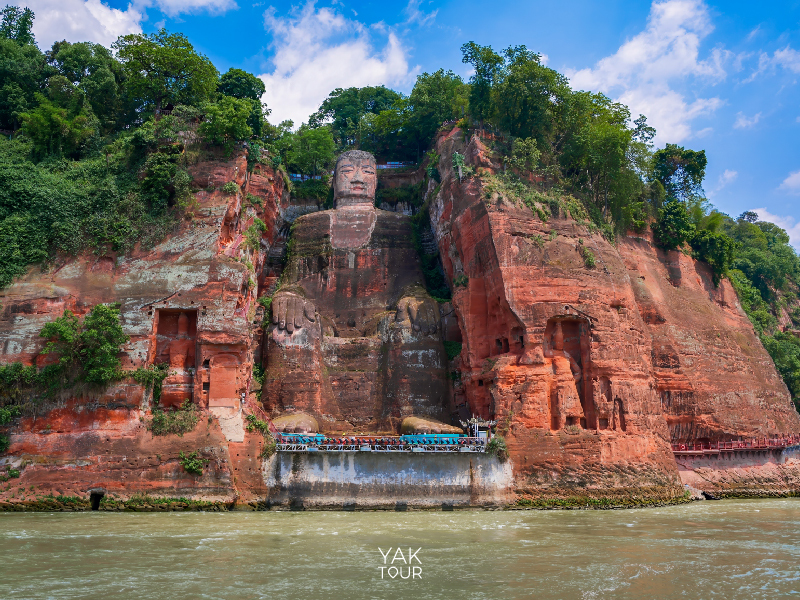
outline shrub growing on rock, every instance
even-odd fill
[[[652,228],[657,244],[666,250],[675,250],[694,235],[695,227],[685,206],[680,200],[672,199],[665,204],[658,212],[658,218]]]
[[[187,455],[182,450],[179,455],[181,465],[186,472],[197,475],[202,475],[203,471],[203,460],[199,457],[199,453],[197,450]]]
[[[495,457],[502,462],[504,462],[509,458],[509,454],[505,440],[501,435],[494,435],[488,443],[486,449],[487,454]]]
[[[146,424],[147,429],[151,432],[153,436],[162,436],[175,434],[181,437],[186,433],[193,431],[199,420],[195,406],[188,398],[178,410],[162,410],[157,408],[153,410],[152,417]]]
[[[711,231],[705,229],[696,232],[690,241],[695,257],[707,263],[711,267],[714,285],[718,286],[722,275],[726,274],[733,261],[736,247],[736,243],[729,237],[723,233]]]

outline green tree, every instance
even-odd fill
[[[492,95],[495,112],[495,120],[502,130],[509,132],[511,136],[536,139],[539,148],[549,150],[556,143],[559,124],[562,120],[562,114],[570,93],[566,77],[541,64],[541,56],[537,53],[530,51],[524,46],[506,48],[504,54],[506,65],[496,83]]]
[[[288,162],[293,171],[299,172],[303,175],[315,177],[321,172],[331,167],[334,161],[336,148],[331,130],[327,127],[313,128],[304,124],[293,137],[290,149],[288,153]]]
[[[522,172],[528,172],[532,171],[537,167],[541,153],[538,149],[535,138],[516,138],[513,143],[511,156],[509,160],[510,165]]]
[[[19,7],[6,5],[2,12],[2,22],[0,22],[0,37],[7,39],[13,40],[20,45],[35,45],[35,40],[32,31],[32,27],[34,19],[34,12],[29,8],[20,9]]]
[[[309,119],[309,124],[313,129],[325,124],[329,124],[335,141],[340,149],[357,145],[359,141],[357,137],[359,123],[365,114],[370,113],[377,115],[382,111],[391,109],[402,96],[398,93],[383,86],[369,86],[361,88],[352,87],[346,89],[338,88],[332,91],[319,108]]]
[[[781,375],[791,394],[796,410],[800,411],[800,340],[796,335],[779,331],[772,335],[761,336],[762,342],[772,358],[778,371]]]
[[[690,150],[674,144],[667,144],[665,148],[655,152],[654,159],[654,175],[664,187],[668,197],[686,201],[703,195],[702,183],[705,175],[707,160],[704,150],[698,151]]]
[[[676,199],[671,199],[658,212],[658,218],[652,227],[656,242],[663,248],[667,250],[675,250],[694,235],[695,228],[684,204]]]
[[[187,192],[188,176],[179,164],[180,156],[180,147],[168,147],[162,151],[150,153],[146,158],[141,179],[141,190],[149,201],[149,205],[154,212],[163,213],[173,204],[176,198],[182,199]]]
[[[121,361],[119,357],[121,345],[127,342],[130,338],[124,333],[119,320],[120,314],[118,305],[110,305],[100,304],[94,306],[83,322],[79,338],[80,346],[79,352],[83,373],[83,380],[88,383],[104,386],[114,381],[122,378]]]
[[[197,106],[209,98],[216,89],[218,82],[218,72],[209,59],[197,53],[184,35],[168,33],[164,28],[153,34],[130,34],[121,37],[112,45],[123,65],[126,78],[125,88],[145,107],[152,107],[157,114],[168,104],[184,104]]]
[[[57,70],[60,76],[72,84],[75,90],[80,91],[90,104],[93,112],[101,122],[104,132],[109,133],[129,120],[133,111],[126,99],[122,89],[122,85],[124,78],[122,66],[113,56],[109,50],[98,44],[88,42],[76,43],[62,41],[54,43],[47,55],[48,63]],[[48,87],[53,87],[49,82]]]
[[[482,122],[490,118],[493,112],[492,99],[492,88],[502,69],[504,64],[503,58],[499,55],[489,46],[481,46],[471,41],[461,46],[462,56],[462,63],[471,64],[476,71],[470,80],[469,112],[476,121]]]
[[[262,80],[251,74],[240,69],[231,68],[221,76],[218,91],[223,95],[241,99],[247,99],[251,101],[251,112],[248,118],[248,124],[252,130],[252,135],[260,139],[269,125],[266,120],[270,113],[267,105],[261,102],[261,98],[265,92],[265,86]]]
[[[576,92],[566,99],[563,123],[564,134],[561,143],[562,152],[559,159],[565,173],[571,177],[573,183],[585,189],[591,196],[595,207],[603,209],[603,215],[620,220],[623,206],[630,202],[639,200],[643,193],[643,182],[637,171],[640,167],[638,153],[647,149],[638,147],[631,153],[634,131],[629,128],[630,114],[626,106],[612,101],[604,95],[585,92]]]
[[[412,114],[412,109],[407,98],[401,98],[390,108],[382,111],[376,115],[369,113],[364,114],[354,132],[358,146],[377,155],[391,157],[396,160],[402,160],[408,158],[418,158],[421,144],[428,143],[430,139],[423,141],[417,137],[417,133],[409,124],[409,119]],[[410,147],[403,147],[406,142],[410,143]]]
[[[701,229],[696,231],[689,241],[696,258],[705,262],[711,267],[714,285],[718,285],[722,276],[726,274],[733,263],[736,244],[730,237],[722,233],[706,229]]]
[[[235,142],[248,139],[253,135],[253,131],[248,123],[253,107],[252,100],[246,99],[239,99],[229,96],[223,96],[217,102],[206,105],[204,121],[199,125],[198,132],[210,143],[224,147],[230,153]]]
[[[732,266],[741,271],[759,292],[765,301],[777,301],[779,291],[786,289],[788,282],[800,279],[800,259],[789,243],[789,238],[784,230],[771,223],[750,220],[746,213],[736,221],[728,220],[723,223],[723,231],[739,244]]]
[[[259,101],[265,92],[265,86],[262,80],[255,76],[243,70],[235,68],[231,68],[221,76],[218,88],[219,92],[225,95],[240,99],[250,99]]]
[[[24,132],[33,142],[35,154],[40,157],[50,154],[59,156],[78,157],[87,141],[93,137],[97,131],[97,121],[89,107],[82,105],[71,110],[57,106],[40,94],[37,94],[38,107],[20,115],[23,123],[22,128]]]
[[[45,89],[47,79],[57,73],[47,62],[45,55],[33,44],[21,45],[14,40],[0,37],[0,128],[15,130],[22,124],[21,115],[38,105],[35,95]]]
[[[119,306],[99,304],[93,307],[82,322],[68,309],[55,321],[45,324],[39,335],[49,341],[41,353],[55,355],[56,360],[45,373],[45,378],[49,379],[53,387],[67,387],[78,381],[103,386],[122,378],[121,361],[119,357],[121,345],[130,339],[124,332],[119,321]]]
[[[425,73],[418,76],[408,100],[408,110],[404,118],[395,120],[393,131],[398,131],[405,128],[410,136],[410,142],[415,146],[418,158],[421,153],[431,142],[436,132],[443,122],[458,118],[464,114],[468,106],[469,86],[465,84],[461,78],[450,71],[439,70],[431,74]]]
[[[48,255],[47,237],[36,225],[29,214],[17,213],[0,220],[0,288],[7,286],[12,282],[13,278],[24,273],[26,268],[30,264],[44,261]]]

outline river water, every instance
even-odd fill
[[[295,512],[177,513],[0,513],[0,598],[163,599],[406,599],[438,599],[777,598],[800,597],[800,499],[703,502],[673,507],[612,511]]]

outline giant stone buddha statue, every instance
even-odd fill
[[[426,416],[449,421],[450,397],[446,356],[441,339],[439,307],[424,288],[419,258],[413,244],[410,217],[374,208],[377,180],[375,156],[363,151],[348,151],[338,157],[334,177],[334,209],[308,214],[297,219],[293,225],[283,285],[273,298],[271,324],[266,333],[266,377],[262,399],[266,408],[274,415],[305,412],[316,416],[323,430],[376,432],[395,430],[401,418],[411,415]]]

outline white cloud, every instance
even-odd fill
[[[793,172],[789,174],[779,187],[779,189],[788,192],[792,194],[800,194],[800,170]]]
[[[760,220],[774,223],[786,231],[790,238],[790,243],[796,249],[800,248],[800,223],[796,222],[795,218],[791,216],[782,216],[773,214],[769,212],[764,208],[757,208],[752,211],[758,214]],[[800,176],[800,170],[796,173]]]
[[[179,14],[205,11],[215,15],[237,7],[235,0],[134,0],[124,9],[111,8],[108,4],[99,0],[28,0],[23,5],[32,9],[35,14],[33,32],[40,48],[47,51],[55,41],[66,40],[72,42],[92,41],[108,47],[121,35],[142,32],[141,24],[146,18],[145,12],[147,8],[156,7],[166,14],[173,17]]]
[[[757,113],[751,118],[746,117],[743,112],[738,112],[736,120],[734,124],[734,128],[739,129],[751,128],[757,124],[760,120],[762,114],[761,112]]]
[[[107,47],[116,40],[118,36],[130,33],[140,33],[143,14],[130,3],[126,10],[115,9],[97,0],[30,0],[24,4],[35,12],[33,31],[40,48],[47,51],[55,41],[65,40],[73,42],[88,41],[99,43]]]
[[[753,52],[740,52],[733,57],[732,67],[734,71],[739,72],[744,69],[744,61],[748,59],[753,56]]]
[[[291,119],[298,125],[317,109],[328,93],[338,87],[377,85],[401,85],[410,81],[419,72],[419,67],[409,68],[406,51],[395,34],[389,31],[385,45],[379,50],[372,42],[369,29],[361,23],[344,17],[330,8],[316,9],[313,2],[309,2],[301,9],[296,9],[286,18],[278,18],[273,6],[264,13],[265,28],[273,34],[274,72],[260,75],[267,87],[263,99],[272,110],[273,122]]]
[[[716,184],[713,189],[707,191],[708,198],[714,197],[717,193],[730,184],[736,181],[738,177],[738,171],[727,169],[718,177]]]
[[[726,169],[720,176],[718,180],[718,185],[717,189],[720,189],[735,181],[738,177],[738,171]]]
[[[781,66],[795,73],[800,73],[800,52],[797,51],[791,48],[787,44],[787,47],[781,50],[775,52],[772,59],[774,64]]]
[[[164,14],[174,17],[180,14],[206,12],[215,15],[221,14],[239,7],[234,0],[137,0],[139,5],[148,7],[154,6],[161,10]]]
[[[410,24],[415,23],[421,26],[432,24],[438,12],[438,8],[430,13],[426,13],[420,10],[421,0],[409,0],[407,5],[404,10],[404,14],[407,16],[406,24]]]
[[[761,74],[769,70],[772,72],[777,67],[782,67],[794,73],[800,73],[800,53],[787,45],[784,49],[775,51],[771,57],[765,52],[760,52],[758,67],[744,82],[751,82]]]
[[[746,38],[746,41],[750,41],[755,37],[761,32],[761,27],[759,24],[757,27],[750,31]]]
[[[705,61],[699,58],[699,44],[713,30],[706,5],[700,0],[668,0],[653,2],[646,29],[624,43],[616,53],[599,61],[594,67],[568,73],[573,87],[608,93],[630,107],[633,115],[645,114],[658,132],[657,142],[678,142],[692,135],[691,120],[714,111],[723,103],[718,97],[689,100],[670,86],[673,81],[695,76],[713,84],[725,78],[723,63],[730,58],[731,53],[717,47]]]

